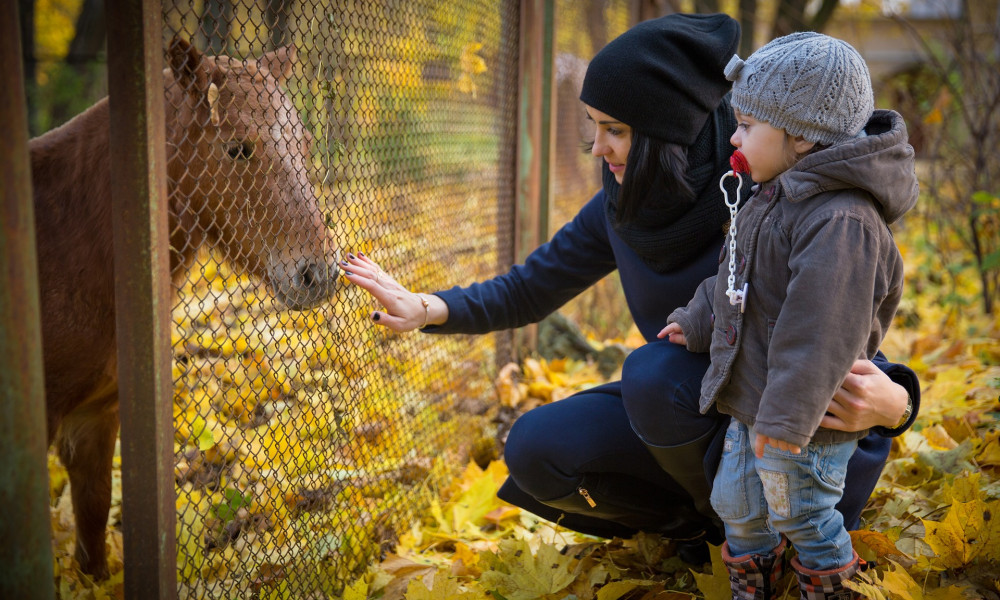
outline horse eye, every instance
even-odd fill
[[[225,143],[225,149],[230,158],[234,160],[246,160],[252,157],[254,152],[254,144],[250,141],[244,140],[242,141],[233,141]]]

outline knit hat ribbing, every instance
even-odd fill
[[[869,70],[862,56],[847,42],[813,32],[799,32],[775,39],[752,54],[745,62],[734,55],[725,69],[725,77],[733,82],[732,105],[741,112],[808,141],[831,145],[856,137],[871,117],[874,109],[874,100]]]
[[[739,23],[725,14],[672,14],[638,24],[610,42],[595,55],[588,66],[580,96],[584,103],[619,120],[633,128],[662,141],[687,146],[693,143],[709,116],[729,90],[730,84],[723,75],[723,68],[737,48],[740,34]]]

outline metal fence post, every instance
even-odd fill
[[[46,446],[45,395],[43,374],[39,300],[26,103],[21,60],[19,24],[16,2],[3,2],[0,12],[0,128],[6,135],[5,143],[0,146],[0,288],[0,458],[0,503],[5,513],[0,522],[0,598],[49,599],[54,598],[53,567],[48,502],[49,494]]]
[[[159,0],[110,0],[107,5],[108,41],[108,76],[111,118],[110,127],[114,224],[119,389],[121,425],[123,543],[125,563],[125,597],[131,599],[176,598],[176,546],[172,443],[172,388],[169,328],[170,301],[163,76],[162,8]]]
[[[554,69],[555,0],[521,0],[519,70],[517,173],[517,189],[515,223],[514,263],[520,263],[536,247],[548,239],[548,223],[551,181],[552,145],[554,126],[552,117]],[[519,330],[515,345],[516,350],[533,349],[537,343],[537,326],[532,325]]]

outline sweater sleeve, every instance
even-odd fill
[[[448,305],[449,314],[446,324],[424,328],[426,333],[482,333],[518,327],[539,321],[616,269],[614,254],[608,240],[604,208],[604,194],[602,190],[586,204],[571,222],[562,227],[550,240],[533,251],[521,265],[515,265],[506,273],[488,280],[435,293]]]
[[[906,389],[913,407],[909,418],[899,428],[891,429],[884,427],[874,427],[872,431],[884,437],[897,437],[909,429],[916,420],[920,405],[920,387],[918,377],[914,371],[905,365],[889,362],[880,350],[872,360],[877,367],[889,376],[891,380]]]

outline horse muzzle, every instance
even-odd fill
[[[281,263],[274,264],[269,270],[269,277],[275,296],[291,310],[302,310],[312,308],[328,300],[335,292],[338,284],[339,270],[336,257],[330,262],[319,262],[302,258],[293,264]]]

